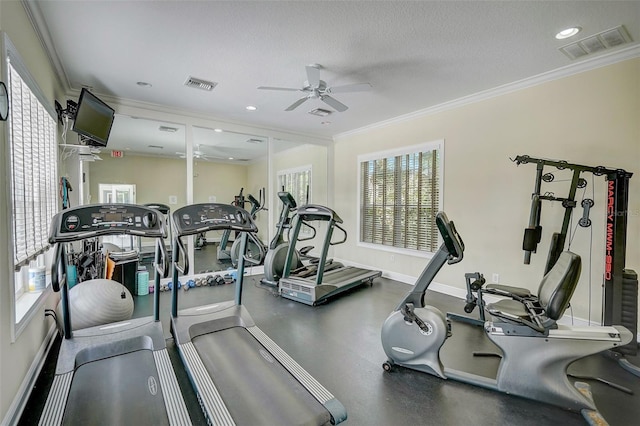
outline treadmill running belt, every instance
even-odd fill
[[[331,416],[327,410],[243,327],[234,327],[192,338],[193,343],[235,422],[239,425],[321,425],[330,423]]]
[[[169,425],[152,350],[139,350],[127,354],[103,359],[80,365],[74,374],[63,420],[64,425]]]

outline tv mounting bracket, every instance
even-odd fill
[[[67,118],[73,120],[75,119],[77,111],[78,105],[77,103],[71,100],[67,100],[66,107],[64,110],[61,105],[58,101],[55,101],[55,108],[57,115],[58,121],[63,125],[63,118]]]

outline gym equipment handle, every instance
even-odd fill
[[[331,242],[328,244],[333,245],[338,245],[343,243],[346,242],[347,238],[347,234],[346,230],[339,225],[340,224],[334,223],[335,227],[339,229],[343,234],[343,239],[335,242]]]

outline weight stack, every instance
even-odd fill
[[[621,325],[627,328],[633,334],[633,340],[628,344],[617,349],[617,351],[623,354],[633,356],[637,355],[638,351],[638,343],[637,339],[638,325],[638,277],[635,271],[628,269],[623,269],[622,292],[622,314]]]

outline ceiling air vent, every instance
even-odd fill
[[[316,108],[316,109],[309,111],[309,115],[310,114],[323,117],[330,115],[332,112],[332,111],[320,108]]]
[[[588,55],[623,45],[632,41],[624,26],[619,26],[569,44],[561,47],[558,49],[571,59],[576,59]]]
[[[251,138],[245,141],[248,143],[255,144],[260,144],[264,142],[262,139],[253,138]]]
[[[216,87],[217,83],[197,78],[191,76],[184,82],[185,86],[203,90],[208,91],[212,91]]]
[[[178,131],[178,128],[174,127],[166,126],[162,125],[160,126],[159,127],[159,131],[171,133],[174,133]]]

